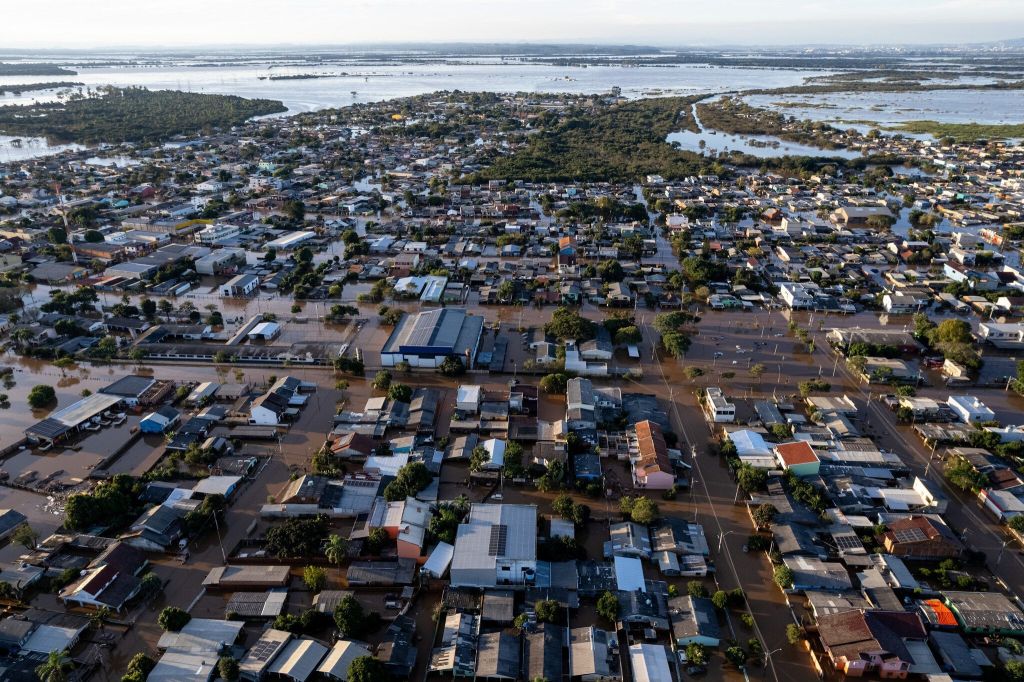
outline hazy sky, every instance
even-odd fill
[[[483,42],[514,41],[640,43],[666,45],[741,43],[764,44],[806,43],[845,44],[976,42],[1024,37],[1024,0],[377,0],[4,0],[3,47],[174,46],[256,44],[347,44],[364,42],[441,41]]]

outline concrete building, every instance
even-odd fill
[[[730,423],[735,421],[736,417],[736,410],[735,405],[729,402],[725,397],[721,389],[717,387],[707,387],[704,402],[704,410],[708,420],[715,423]]]
[[[411,315],[404,315],[390,335],[381,352],[381,364],[386,367],[393,367],[404,361],[415,367],[437,368],[447,358],[453,356],[459,357],[467,368],[471,368],[475,362],[484,323],[483,317],[470,315],[463,309],[444,308]]]
[[[987,422],[995,419],[995,413],[982,402],[981,400],[974,396],[951,396],[946,400],[949,407],[956,413],[960,420],[966,423]]]
[[[256,275],[248,274],[238,274],[220,287],[221,296],[228,297],[245,297],[251,295],[258,289],[260,280]]]
[[[492,504],[477,503],[472,505],[467,522],[459,525],[451,569],[451,586],[456,587],[495,587],[501,585],[525,585],[533,582],[536,569],[537,511],[534,505]]]

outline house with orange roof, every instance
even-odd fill
[[[820,461],[810,444],[803,440],[775,445],[774,453],[779,464],[783,469],[791,471],[798,476],[813,476],[819,473]]]
[[[668,453],[668,447],[661,429],[656,423],[646,420],[636,423],[635,428],[638,455],[634,461],[634,482],[635,486],[658,490],[669,490],[675,483],[676,475]]]

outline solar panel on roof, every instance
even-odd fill
[[[271,656],[280,646],[280,642],[264,640],[259,640],[250,649],[246,658],[261,662],[267,662]]]
[[[491,526],[490,531],[488,553],[489,556],[504,556],[507,544],[508,527],[502,523]]]
[[[838,536],[834,537],[836,544],[839,549],[855,549],[862,546],[858,538],[849,536]]]
[[[897,542],[916,542],[925,540],[928,538],[920,528],[907,528],[905,529],[899,529],[894,531],[894,535]]]

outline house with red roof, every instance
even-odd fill
[[[810,444],[803,440],[775,445],[774,452],[776,459],[781,467],[786,470],[791,471],[798,476],[813,476],[819,473],[820,461]]]
[[[940,518],[927,515],[911,515],[888,523],[882,535],[883,545],[887,553],[905,559],[932,560],[955,559],[960,557],[964,550],[963,544]]]
[[[888,679],[907,679],[913,665],[926,661],[916,661],[912,650],[920,649],[911,643],[926,641],[927,632],[919,616],[915,613],[877,610],[852,610],[838,613],[821,615],[818,619],[818,634],[826,654],[837,670],[850,677],[858,677],[875,674]]]
[[[676,478],[673,466],[669,457],[667,444],[661,429],[656,423],[646,420],[637,423],[635,427],[638,455],[634,462],[634,482],[637,486],[657,490],[669,490],[675,483]]]

